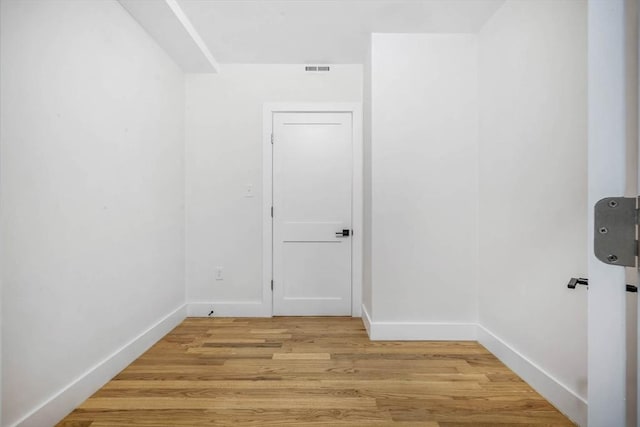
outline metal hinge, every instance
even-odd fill
[[[271,290],[273,290],[274,286],[274,282],[275,281],[271,280]]]
[[[275,134],[271,133],[271,144],[274,144],[274,135]]]
[[[631,267],[636,267],[638,255],[638,242],[637,238],[639,214],[638,205],[638,198],[614,197],[609,197],[596,202],[594,209],[594,254],[601,261],[608,264]]]

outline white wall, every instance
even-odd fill
[[[472,34],[374,34],[372,42],[372,139],[371,143],[372,183],[372,277],[373,300],[371,318],[374,323],[415,322],[415,338],[430,339],[445,337],[473,339],[477,314],[477,159],[478,93],[477,36]],[[458,324],[468,325],[461,329],[455,329]],[[399,334],[407,325],[399,325]],[[429,329],[435,322],[438,330]]]
[[[563,411],[581,423],[586,415],[584,400],[587,395],[586,362],[586,289],[568,290],[566,285],[570,277],[586,277],[587,218],[586,49],[586,2],[571,0],[507,1],[488,22],[479,33],[480,49],[480,235],[479,306],[480,324],[495,337],[549,377],[545,380],[539,376],[524,377]]]
[[[118,351],[184,303],[184,77],[177,67],[116,1],[80,1],[72,0],[30,1],[2,0],[1,5],[1,136],[0,189],[2,212],[3,299],[2,316],[3,425],[12,425],[57,395]],[[47,416],[31,418],[24,425],[50,425],[80,402],[58,402]],[[101,384],[83,384],[82,400]],[[117,366],[125,365],[137,354],[127,354]]]
[[[262,147],[263,104],[270,102],[362,102],[362,65],[332,65],[329,73],[312,73],[304,71],[304,65],[223,65],[219,75],[187,75],[186,95],[186,163],[187,231],[187,299],[191,304],[190,315],[208,315],[212,302],[217,315],[248,315],[257,314],[254,303],[262,300]],[[216,281],[214,275],[216,266],[223,267],[224,280]],[[245,197],[247,184],[253,186],[254,198]]]

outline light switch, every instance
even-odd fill
[[[249,184],[246,186],[245,197],[250,198],[254,196],[253,187],[251,184]]]

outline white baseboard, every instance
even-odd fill
[[[260,301],[238,302],[214,302],[191,302],[187,303],[187,314],[189,317],[271,317],[271,306]],[[214,313],[210,316],[208,315],[213,309]]]
[[[93,367],[17,422],[11,426],[34,427],[51,426],[55,424],[72,411],[148,349],[186,318],[186,305],[183,304],[145,331]]]
[[[370,339],[374,341],[382,340],[405,341],[475,341],[477,338],[476,330],[478,326],[474,323],[444,323],[422,322],[403,322],[373,321],[370,316],[364,304],[362,308],[363,314],[363,321],[367,330]]]
[[[361,311],[362,315],[362,320],[368,335],[371,337],[371,319],[368,311],[365,305],[363,303],[362,305]]]
[[[564,414],[581,426],[587,426],[587,402],[567,387],[545,371],[491,332],[482,326],[478,324],[478,341],[533,388]]]

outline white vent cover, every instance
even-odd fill
[[[328,66],[305,66],[305,71],[313,71],[313,72],[317,71],[322,72],[326,72],[330,71],[330,67]]]

